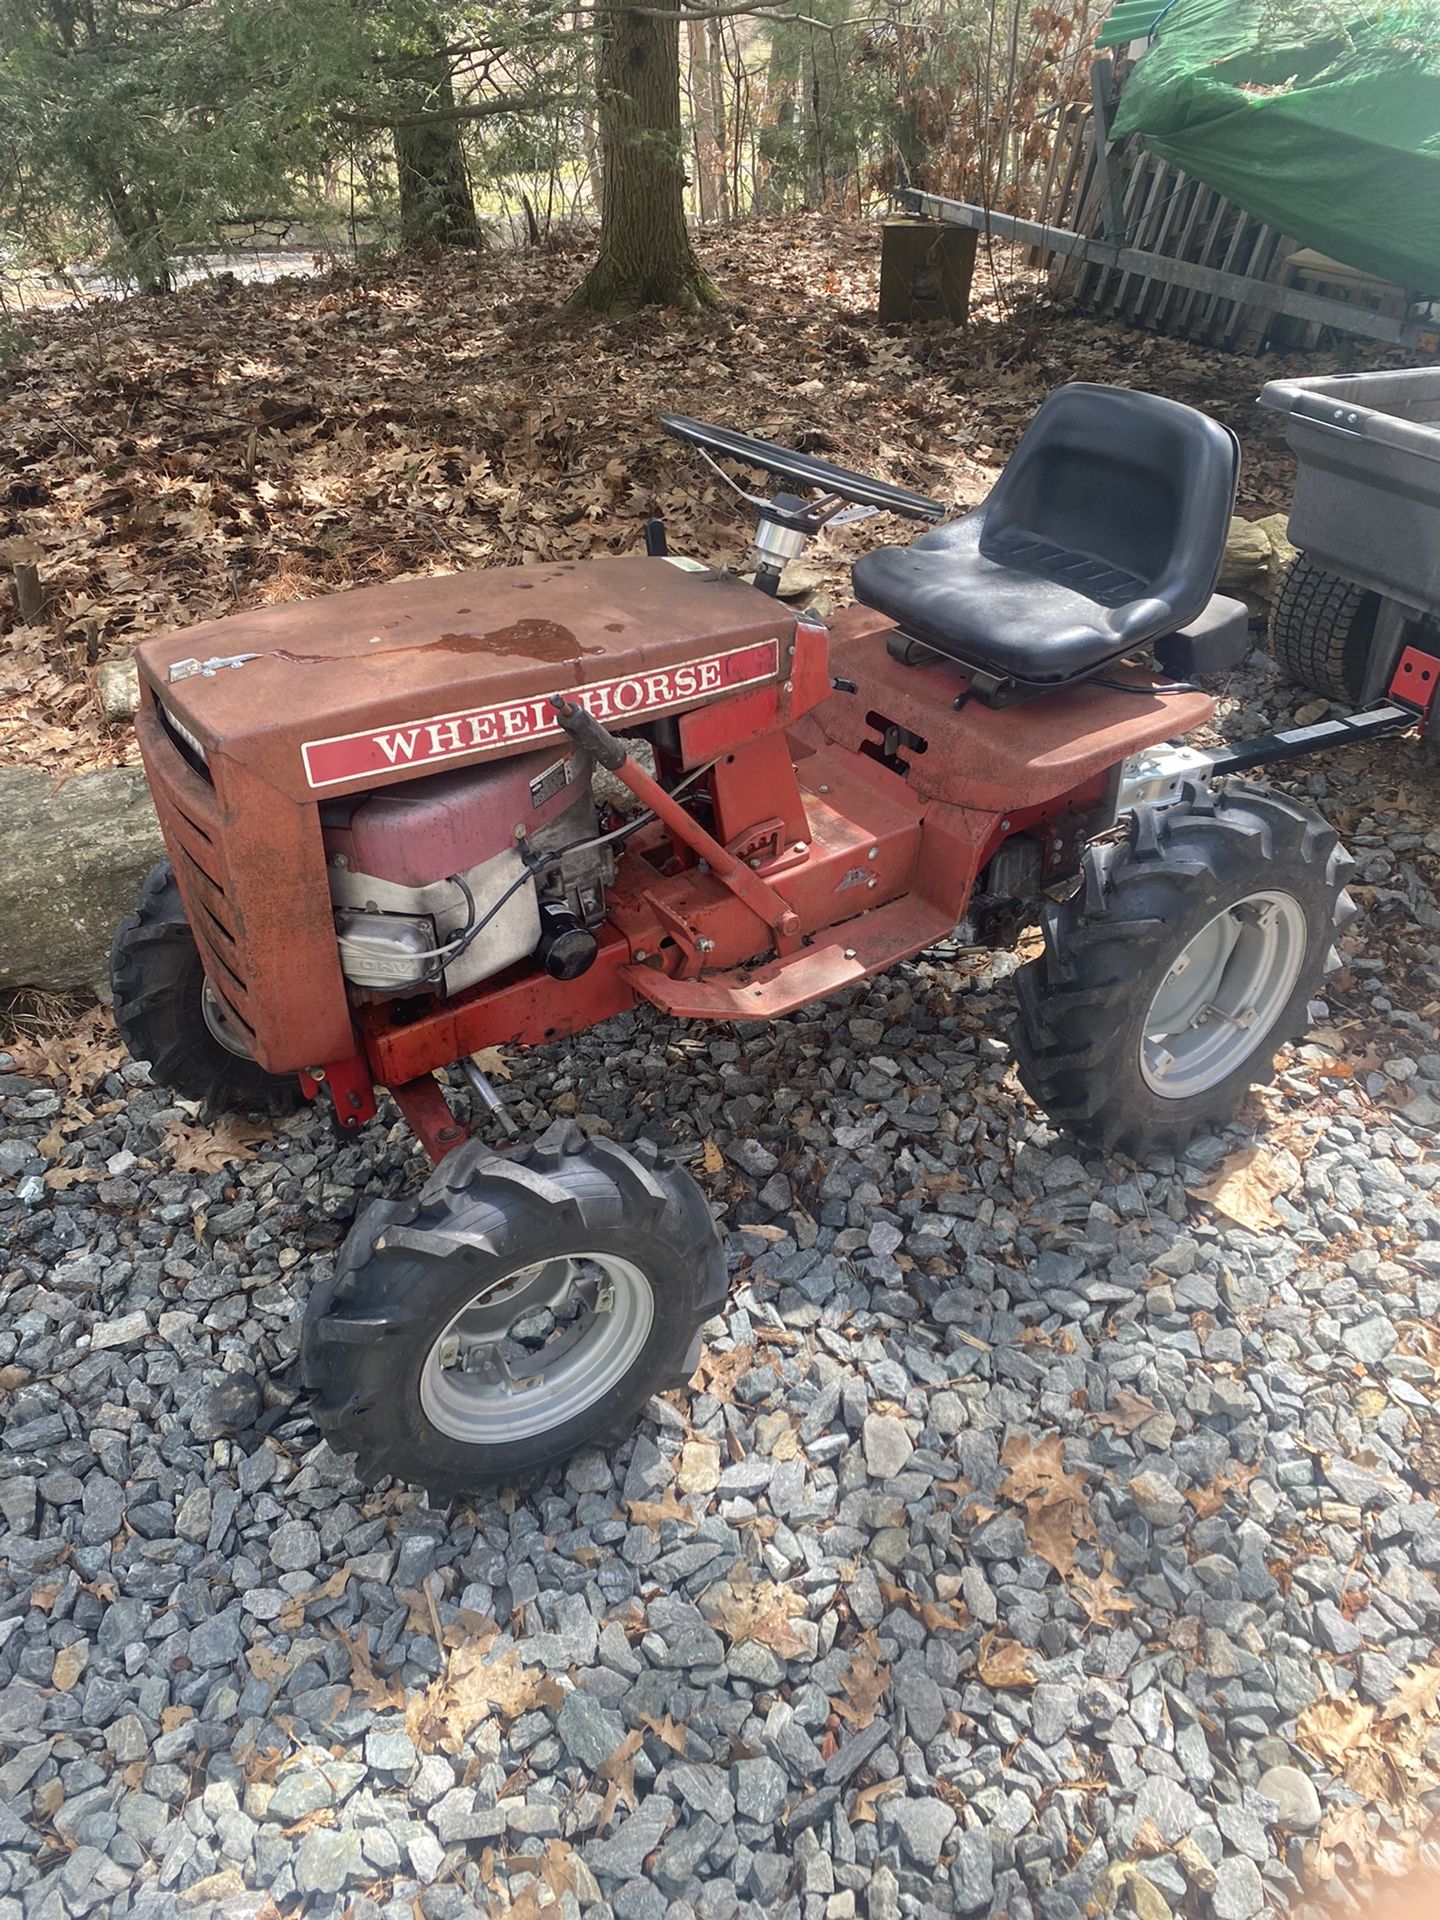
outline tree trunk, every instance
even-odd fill
[[[424,118],[425,112],[454,107],[455,101],[448,56],[437,49],[431,65],[429,59],[411,101],[412,113],[392,126],[399,190],[402,246],[408,248],[475,248],[481,241],[457,120]]]
[[[100,159],[88,154],[83,161],[94,187],[108,211],[120,243],[120,256],[124,271],[144,295],[167,294],[173,287],[166,243],[157,211],[143,197],[131,193]]]
[[[772,37],[761,116],[755,211],[767,214],[779,212],[784,204],[787,167],[778,160],[795,119],[795,95],[800,82],[800,65],[797,47],[778,31]]]
[[[693,19],[687,23],[692,115],[694,124],[697,196],[702,223],[725,223],[728,219],[727,182],[721,133],[716,120],[716,97],[712,48],[708,30],[716,23]]]
[[[724,89],[725,69],[720,23],[712,18],[707,24],[708,56],[707,68],[710,85],[710,124],[716,147],[717,218],[722,225],[728,225],[732,217],[726,101]]]
[[[668,305],[692,312],[715,303],[718,294],[694,255],[685,221],[683,151],[680,111],[678,19],[657,17],[632,0],[615,0],[601,27],[596,67],[604,188],[598,260],[567,303],[567,311],[631,312],[646,304]]]

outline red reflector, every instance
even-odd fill
[[[1405,649],[1398,663],[1388,690],[1388,696],[1418,709],[1423,716],[1428,717],[1440,686],[1440,658],[1412,646]]]

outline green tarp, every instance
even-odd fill
[[[1419,293],[1440,294],[1440,0],[1365,6],[1346,0],[1121,0],[1101,35],[1102,45],[1155,35],[1126,82],[1112,128],[1114,136],[1138,135],[1147,148],[1302,244]]]

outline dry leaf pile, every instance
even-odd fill
[[[660,312],[625,326],[554,320],[584,261],[561,251],[342,268],[307,281],[194,286],[165,301],[108,302],[25,317],[36,343],[0,386],[0,580],[19,556],[34,556],[48,600],[42,630],[12,630],[0,656],[0,751],[63,771],[134,757],[129,731],[103,722],[91,686],[95,661],[125,654],[138,638],[249,606],[344,589],[396,576],[632,549],[650,512],[667,516],[673,549],[738,563],[747,527],[713,480],[654,424],[667,407],[719,420],[968,505],[982,496],[1044,393],[1067,379],[1125,377],[1216,410],[1246,441],[1245,501],[1269,509],[1284,503],[1290,479],[1278,428],[1252,405],[1261,378],[1254,361],[1028,303],[1036,277],[1000,248],[1001,286],[982,257],[969,329],[894,330],[877,323],[878,227],[816,216],[750,224],[702,242],[708,268],[729,298],[722,309],[693,319]],[[815,549],[816,581],[835,587],[875,529],[852,528]],[[0,638],[15,616],[0,587]],[[1310,354],[1294,370],[1325,371],[1331,362]]]
[[[1322,1699],[1301,1712],[1297,1725],[1298,1743],[1348,1786],[1363,1804],[1330,1809],[1307,1853],[1312,1881],[1321,1886],[1343,1870],[1334,1857],[1343,1852],[1360,1871],[1373,1865],[1397,1873],[1413,1861],[1417,1843],[1432,1826],[1424,1803],[1440,1790],[1440,1663],[1413,1664],[1389,1699],[1381,1707],[1364,1703],[1353,1694]]]

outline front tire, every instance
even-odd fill
[[[299,1107],[303,1098],[297,1076],[272,1074],[257,1064],[227,1027],[222,1006],[208,990],[197,944],[190,928],[170,864],[161,861],[143,881],[135,914],[121,921],[111,947],[110,976],[116,1025],[131,1057],[148,1065],[155,1081],[180,1096],[200,1103],[206,1116],[234,1112],[288,1113]]]
[[[353,1452],[364,1481],[390,1475],[448,1499],[492,1484],[525,1485],[584,1446],[612,1448],[626,1436],[651,1395],[687,1382],[698,1360],[700,1327],[723,1305],[728,1281],[721,1244],[702,1194],[688,1173],[663,1164],[647,1141],[627,1149],[569,1126],[512,1158],[473,1141],[445,1158],[414,1203],[376,1202],[355,1222],[331,1281],[317,1288],[306,1305],[301,1361],[317,1424],[338,1450]]]
[[[1086,1145],[1142,1159],[1155,1152],[1178,1152],[1195,1132],[1226,1123],[1251,1084],[1273,1077],[1275,1049],[1305,1029],[1307,1003],[1323,979],[1337,931],[1355,912],[1343,885],[1353,865],[1328,823],[1289,796],[1237,782],[1169,807],[1137,809],[1127,841],[1088,849],[1080,891],[1044,915],[1045,954],[1018,971],[1016,1052],[1022,1085],[1053,1121]]]

